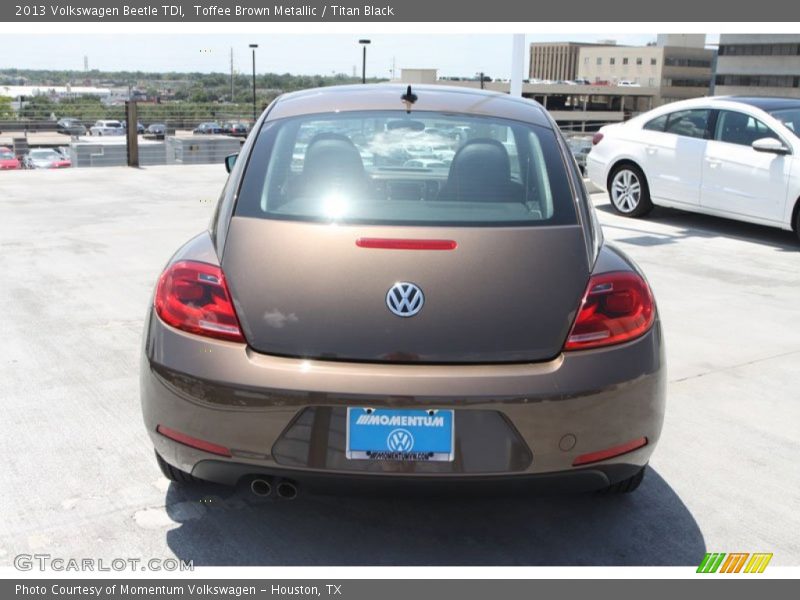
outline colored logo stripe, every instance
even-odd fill
[[[720,572],[725,573],[736,573],[740,572],[750,553],[732,553],[727,555],[727,558],[722,565]]]
[[[725,553],[706,553],[697,570],[698,573],[716,573],[726,555]]]
[[[773,555],[772,553],[754,553],[744,570],[745,573],[763,573],[770,561]]]

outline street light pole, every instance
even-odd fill
[[[258,44],[250,44],[249,46],[252,50],[252,93],[253,115],[253,124],[255,125],[257,118],[256,93],[256,78],[255,55],[255,51],[258,47]]]
[[[360,39],[358,43],[362,45],[363,52],[362,53],[362,84],[366,84],[366,76],[365,72],[366,68],[366,53],[367,47],[372,41],[368,39]]]

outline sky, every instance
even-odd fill
[[[301,74],[324,74],[361,72],[361,49],[357,40],[365,37],[372,40],[367,52],[367,77],[390,77],[394,60],[398,77],[400,68],[438,68],[440,76],[471,76],[481,71],[494,78],[508,78],[510,73],[512,35],[508,34],[438,34],[434,35],[408,34],[322,34],[308,35],[296,34],[232,35],[184,34],[162,35],[141,34],[113,35],[83,34],[59,35],[29,34],[4,34],[4,46],[15,51],[0,53],[0,68],[82,70],[87,55],[90,69],[112,70],[136,70],[156,72],[229,72],[231,47],[234,53],[234,69],[249,74],[252,68],[249,44],[257,43],[256,71]],[[596,35],[578,34],[526,34],[526,43],[537,41],[571,41],[590,42],[612,39],[624,45],[642,45],[655,40],[656,34],[616,34],[603,32]],[[715,42],[719,36],[708,36],[707,42]]]

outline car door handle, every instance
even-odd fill
[[[715,168],[719,167],[722,163],[722,161],[717,159],[707,158],[706,157],[706,162],[708,163],[710,168]]]
[[[646,146],[645,151],[646,149],[647,154],[653,155],[654,154],[658,151],[658,148],[655,146]]]

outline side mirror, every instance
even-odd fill
[[[226,156],[224,160],[226,169],[229,174],[231,172],[236,162],[238,156],[238,152],[237,154],[233,154]]]
[[[785,146],[780,140],[773,138],[761,138],[753,142],[752,145],[753,150],[760,152],[771,153],[781,155],[790,154],[790,149]]]

